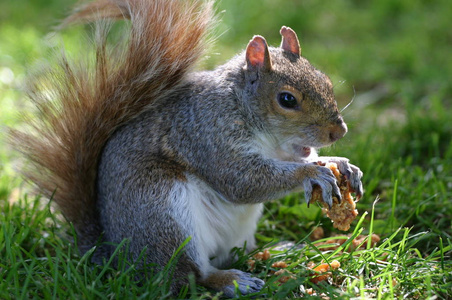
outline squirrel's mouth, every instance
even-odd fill
[[[308,147],[297,145],[294,144],[293,147],[294,152],[301,158],[306,158],[310,156],[311,152],[311,147]]]
[[[313,155],[313,151],[315,154],[315,147],[309,144],[307,145],[306,141],[300,138],[294,138],[283,143],[278,147],[277,156],[281,159],[289,161],[295,161],[304,160]]]

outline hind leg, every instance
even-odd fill
[[[129,252],[130,258],[134,260],[138,258],[144,248],[146,263],[156,264],[157,269],[161,269],[168,263],[175,252],[186,239],[191,237],[176,265],[174,271],[174,282],[171,289],[176,292],[180,286],[187,282],[187,278],[190,273],[194,274],[200,284],[218,291],[223,291],[225,295],[231,297],[235,295],[234,281],[238,283],[239,291],[243,294],[259,291],[263,285],[263,280],[254,278],[249,274],[236,270],[219,270],[211,266],[210,257],[218,253],[219,249],[229,251],[235,242],[223,244],[225,234],[229,234],[228,241],[239,234],[226,226],[229,222],[220,223],[218,231],[206,230],[206,226],[211,229],[221,219],[219,215],[210,215],[219,208],[213,207],[207,208],[205,202],[199,203],[194,200],[204,199],[213,193],[202,188],[185,177],[184,172],[177,172],[175,166],[169,168],[167,163],[161,160],[157,161],[148,161],[140,162],[136,160],[126,163],[127,168],[116,169],[117,165],[102,166],[111,169],[100,172],[99,181],[99,207],[102,225],[105,231],[105,237],[108,242],[119,243],[126,238],[130,240]],[[234,220],[236,213],[235,209],[230,215]],[[247,216],[248,210],[243,210],[242,214]],[[218,199],[212,199],[214,203],[218,203]],[[236,227],[237,232],[244,230]],[[105,178],[102,174],[110,174]],[[256,218],[261,213],[257,211]],[[199,223],[200,218],[205,221]]]
[[[142,160],[136,158],[132,159],[122,158],[122,160],[108,159],[101,163],[98,181],[98,207],[100,215],[100,221],[104,230],[104,240],[110,243],[118,244],[125,239],[129,239],[128,256],[132,261],[136,261],[145,249],[145,255],[140,267],[152,266],[156,270],[162,270],[168,263],[173,255],[185,240],[191,236],[190,229],[191,217],[181,203],[174,200],[179,197],[175,193],[183,175],[174,165],[171,169],[168,163],[161,159],[157,160],[142,157]],[[183,250],[174,270],[175,279],[172,288],[173,292],[187,281],[188,274],[193,273],[199,278],[200,274],[192,239]]]

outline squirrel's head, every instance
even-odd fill
[[[339,113],[333,92],[333,87],[330,78],[315,68],[302,56],[297,34],[291,29],[285,26],[281,28],[282,41],[281,46],[276,48],[268,47],[265,38],[255,35],[248,45],[245,54],[247,64],[244,68],[245,78],[245,96],[248,102],[263,120],[265,131],[278,139],[281,146],[293,148],[290,152],[311,147],[317,148],[329,145],[344,136],[347,131],[347,127]]]

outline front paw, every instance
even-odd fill
[[[302,182],[305,193],[305,199],[308,205],[312,197],[313,186],[317,185],[321,187],[323,201],[331,208],[333,201],[333,196],[340,200],[341,198],[340,190],[338,186],[336,178],[330,169],[326,167],[314,163],[309,165],[309,168],[314,168],[311,173],[312,175],[306,177]]]
[[[362,171],[356,166],[352,164],[350,164],[348,158],[338,157],[319,157],[319,161],[325,162],[336,163],[338,167],[340,173],[345,175],[350,184],[352,191],[356,193],[356,196],[359,200],[363,194],[363,187],[361,179],[363,175]]]

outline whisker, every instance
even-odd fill
[[[349,103],[344,107],[340,110],[340,114],[341,113],[346,109],[352,104],[354,100],[356,95],[356,91],[353,85],[354,96],[353,94],[353,96]]]
[[[338,81],[338,83],[333,85],[333,89],[337,86],[343,85],[346,81],[347,80],[340,80],[342,81]]]

